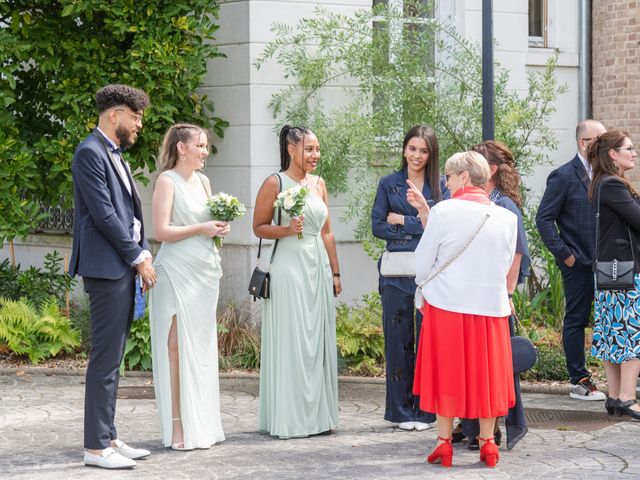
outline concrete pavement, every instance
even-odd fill
[[[161,447],[154,400],[122,399],[118,401],[117,422],[120,438],[129,443],[152,451],[152,457],[139,462],[135,470],[114,472],[85,468],[82,463],[83,376],[8,373],[0,376],[0,478],[62,480],[85,479],[308,479],[411,479],[415,478],[488,479],[556,478],[561,479],[640,479],[640,422],[604,422],[593,424],[599,429],[568,430],[566,426],[531,428],[527,436],[510,452],[503,450],[497,468],[489,469],[479,462],[478,453],[457,445],[454,452],[454,467],[449,469],[427,464],[425,458],[434,445],[435,431],[405,432],[384,421],[384,384],[341,381],[340,386],[340,424],[335,434],[304,439],[281,440],[257,433],[257,378],[221,378],[221,401],[226,441],[207,450],[176,452]],[[587,402],[570,400],[567,395],[526,393],[525,404],[533,411],[591,411],[602,417],[603,402]],[[122,386],[142,386],[149,383],[149,378],[128,376],[121,381]]]

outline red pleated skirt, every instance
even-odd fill
[[[423,317],[417,356],[413,390],[414,394],[419,396],[421,410],[447,417],[474,418],[488,418],[504,416],[515,403],[512,359],[508,317],[493,317],[452,312],[440,309],[425,303],[421,310]]]

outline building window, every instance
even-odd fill
[[[548,15],[547,0],[529,0],[528,5],[528,32],[529,46],[546,48],[548,41],[547,33]]]

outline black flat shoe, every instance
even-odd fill
[[[605,402],[605,408],[609,416],[611,416],[620,415],[620,414],[617,410],[618,406],[619,408],[620,400],[618,399],[614,399],[608,396]]]
[[[463,424],[459,423],[458,424],[452,433],[452,437],[451,443],[460,443],[465,437],[462,431],[462,425]]]
[[[627,415],[631,418],[635,420],[640,420],[640,411],[635,410],[630,407],[637,405],[636,400],[629,400],[627,401],[621,402],[615,407],[617,412],[622,415]]]
[[[502,434],[500,428],[498,428],[494,433],[494,443],[498,446],[502,445],[501,444]],[[480,446],[477,437],[474,440],[470,441],[467,445],[467,449],[472,450],[479,450]]]

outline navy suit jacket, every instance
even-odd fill
[[[75,207],[74,214],[73,247],[69,274],[103,279],[116,280],[122,278],[143,250],[148,250],[148,245],[144,235],[144,224],[141,229],[141,240],[137,243],[133,240],[134,224],[134,216],[142,222],[142,212],[140,199],[129,171],[125,167],[133,193],[129,193],[113,161],[119,161],[117,154],[110,156],[101,140],[94,135],[102,135],[96,130],[83,141],[76,149],[72,164]]]
[[[415,251],[424,231],[421,221],[417,217],[417,210],[408,203],[406,197],[408,186],[406,182],[407,178],[407,168],[401,170],[380,179],[371,214],[372,230],[374,236],[386,241],[386,248],[390,251]],[[380,277],[380,287],[391,285],[404,291],[409,295],[414,295],[416,286],[414,278],[402,277]],[[403,225],[390,225],[386,220],[390,211],[405,216]],[[433,200],[429,183],[425,180],[422,193],[427,200]],[[443,199],[447,199],[450,195],[443,178],[441,178],[441,190]],[[428,203],[433,206],[432,202]]]
[[[577,154],[574,159],[551,172],[547,180],[547,185],[536,215],[536,224],[542,239],[559,264],[573,254],[576,259],[576,264],[591,269],[594,252],[595,240],[595,211],[588,198],[589,177]]]

